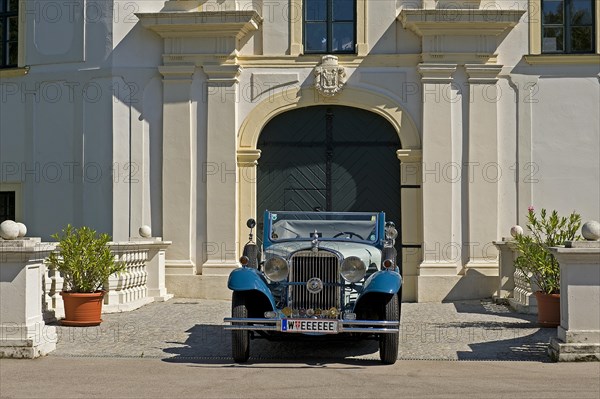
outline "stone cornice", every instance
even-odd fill
[[[181,81],[186,82],[191,81],[193,75],[195,71],[195,65],[169,65],[167,66],[159,66],[158,69],[161,74],[165,80]]]
[[[600,54],[545,54],[543,55],[529,55],[523,56],[526,62],[531,65],[600,65]]]
[[[262,17],[255,11],[203,11],[195,12],[179,11],[148,13],[138,13],[134,14],[141,20],[143,26],[155,32],[163,38],[186,37],[233,37],[240,39],[252,32],[257,30],[262,22]]]
[[[276,68],[280,69],[297,68],[313,68],[320,64],[322,55],[302,55],[298,56],[282,55],[239,55],[241,54],[223,56],[223,54],[195,54],[187,53],[185,54],[163,54],[163,61],[165,64],[174,63],[192,63],[199,66],[217,60],[221,63],[234,62],[245,68]],[[342,54],[338,55],[340,65],[350,68],[365,67],[415,67],[421,60],[421,54],[373,54],[366,56],[349,55]],[[474,64],[476,59],[469,58]]]
[[[490,65],[470,64],[466,64],[465,69],[468,76],[468,83],[475,84],[494,84],[497,82],[499,73],[500,73],[503,67],[502,65]]]
[[[517,10],[479,9],[402,9],[397,18],[402,24],[403,27],[412,31],[419,36],[443,35],[448,36],[454,35],[467,36],[474,36],[487,35],[496,36],[513,27],[517,24],[525,11]]]
[[[261,150],[247,149],[241,149],[237,151],[237,160],[238,166],[243,167],[252,167],[256,166],[261,155]]]
[[[23,67],[21,68],[10,68],[0,69],[0,78],[10,78],[23,76],[27,75],[29,71],[29,67]]]
[[[452,75],[456,72],[457,66],[456,64],[444,64],[424,63],[418,65],[418,70],[422,77],[422,83],[430,83],[443,84],[450,83],[454,80]]]
[[[422,150],[414,149],[402,149],[396,151],[397,157],[401,163],[420,163],[422,160]]]
[[[208,64],[202,65],[202,67],[208,78],[207,81],[210,83],[235,83],[239,82],[238,78],[242,71],[242,69],[239,65],[235,64],[228,65]]]

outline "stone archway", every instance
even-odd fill
[[[355,88],[347,87],[333,98],[325,98],[317,94],[313,88],[291,87],[269,97],[257,105],[244,120],[239,130],[237,155],[238,177],[238,227],[237,238],[239,254],[247,238],[246,219],[257,217],[257,167],[261,152],[258,148],[259,138],[266,124],[276,116],[290,110],[317,105],[338,105],[359,108],[375,113],[386,119],[393,127],[400,140],[401,148],[397,148],[397,155],[400,162],[401,180],[398,184],[414,189],[403,208],[410,207],[411,220],[402,222],[403,227],[411,232],[408,242],[410,247],[419,247],[417,256],[408,268],[405,281],[411,288],[402,292],[405,299],[414,299],[416,283],[417,267],[420,260],[420,247],[418,243],[422,242],[420,187],[421,162],[421,140],[414,123],[410,117],[395,100],[383,95]]]

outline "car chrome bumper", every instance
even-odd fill
[[[358,333],[399,333],[399,321],[362,320],[343,320],[338,320],[338,333],[345,333],[349,332]],[[240,330],[263,331],[272,331],[281,332],[281,319],[251,318],[225,318],[223,322],[232,324],[223,326],[225,330]]]

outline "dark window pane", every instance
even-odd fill
[[[306,3],[305,6],[306,13],[305,18],[306,21],[327,21],[327,0],[305,0]]]
[[[325,52],[327,49],[327,27],[326,23],[307,23],[305,26],[305,39],[306,37],[305,50],[308,51]]]
[[[543,52],[564,52],[563,35],[563,28],[543,28],[542,48]]]
[[[8,60],[7,65],[12,65],[16,66],[18,63],[18,42],[9,42],[8,45]]]
[[[14,12],[18,11],[18,8],[19,0],[9,0],[8,5],[8,11]]]
[[[0,44],[2,44],[3,43],[5,39],[4,32],[4,22],[1,18],[0,20]]]
[[[333,21],[354,21],[354,0],[333,0]]]
[[[354,25],[351,21],[350,23],[333,23],[333,38],[332,51],[354,51]]]
[[[8,19],[8,40],[18,40],[18,17],[11,17],[9,18]]]
[[[570,9],[571,25],[593,25],[593,13],[592,0],[573,0],[570,5]]]
[[[563,24],[563,0],[544,0],[542,5],[543,15],[543,24]]]
[[[571,29],[571,51],[576,52],[592,52],[593,48],[592,43],[593,43],[592,32],[593,32],[592,27],[575,27]]]
[[[6,220],[15,220],[15,192],[9,192],[5,191],[0,193],[0,223]]]

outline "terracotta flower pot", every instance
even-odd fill
[[[63,298],[65,313],[65,319],[61,320],[61,324],[67,326],[94,326],[98,325],[102,322],[101,315],[102,304],[105,291],[100,291],[93,293],[71,293],[62,291],[60,293]]]
[[[538,324],[542,327],[558,327],[560,324],[560,294],[546,294],[540,291],[535,292],[538,309]]]

